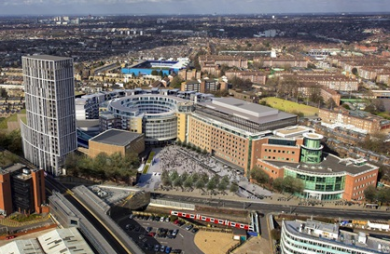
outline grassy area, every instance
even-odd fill
[[[377,115],[380,116],[386,119],[390,120],[390,113],[388,112],[382,112]]]
[[[267,104],[276,109],[287,112],[296,114],[300,112],[304,114],[304,116],[311,116],[318,115],[318,111],[319,111],[317,108],[305,105],[274,97],[267,97],[269,98],[265,98],[261,101],[265,101]]]
[[[27,215],[19,214],[15,214],[10,216],[10,219],[18,222],[24,222],[31,221],[35,220],[43,218],[42,217],[42,216],[38,214]]]
[[[7,118],[1,117],[0,120],[0,129],[4,130],[8,128],[7,122],[8,122]]]
[[[26,116],[22,116],[21,119],[24,124],[27,124],[27,121]]]
[[[18,122],[18,115],[25,115],[26,113],[26,109],[22,109],[19,113],[15,114],[13,114],[10,116],[6,118],[2,117],[0,119],[0,130],[6,130],[8,127],[8,122]],[[27,123],[26,118],[27,117],[23,116],[21,118],[24,123]]]
[[[9,164],[15,163],[19,161],[19,159],[16,155],[11,153],[7,151],[1,151],[0,154],[0,167],[5,167],[11,165]]]

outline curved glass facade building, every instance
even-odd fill
[[[178,120],[181,114],[185,114],[193,110],[193,102],[176,97],[153,94],[143,94],[141,95],[134,95],[112,100],[108,105],[107,109],[115,118],[120,119],[121,129],[126,129],[131,131],[145,134],[145,142],[152,144],[154,144],[176,140],[180,134],[180,129],[178,125]]]

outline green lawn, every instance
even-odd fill
[[[270,97],[262,99],[262,101],[266,101],[267,104],[276,109],[290,113],[294,113],[296,114],[300,112],[304,114],[304,116],[311,116],[318,115],[318,109],[314,107],[309,106],[302,104],[300,104],[286,100],[274,97]]]
[[[8,127],[8,122],[18,122],[18,118],[17,115],[19,114],[25,115],[26,113],[26,109],[22,109],[19,113],[15,114],[13,114],[10,116],[6,118],[2,117],[0,119],[0,130],[6,130]],[[21,119],[25,124],[26,122],[26,116],[22,116]]]

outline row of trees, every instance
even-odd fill
[[[266,172],[261,169],[257,167],[256,167],[251,170],[251,178],[257,182],[257,183],[262,184],[271,183],[272,187],[277,191],[281,192],[296,193],[302,193],[304,189],[304,184],[302,180],[294,178],[290,176],[289,176],[282,178],[277,178],[273,180],[272,180]]]
[[[72,153],[68,155],[65,162],[65,166],[68,175],[71,175],[76,177],[81,176],[83,177],[96,179],[104,181],[109,180],[117,182],[119,181],[123,181],[129,184],[130,182],[130,178],[137,174],[137,170],[140,164],[138,157],[135,153],[131,153],[124,156],[120,152],[110,155],[110,156],[105,153],[100,153],[94,158],[87,156],[82,154]]]
[[[372,186],[368,186],[364,191],[364,195],[366,200],[370,202],[380,202],[381,204],[386,203],[390,203],[390,188],[376,189],[375,186],[371,185]]]
[[[162,183],[164,186],[168,186],[179,187],[183,189],[187,189],[191,190],[194,188],[203,190],[206,189],[212,194],[216,190],[217,190],[223,193],[228,189],[232,192],[238,191],[238,185],[234,182],[230,183],[229,177],[225,176],[221,178],[217,175],[212,176],[214,177],[209,178],[208,174],[204,173],[195,173],[189,174],[186,172],[180,175],[178,173],[176,170],[171,171],[163,170],[161,177]]]
[[[193,143],[182,142],[179,140],[175,143],[178,145],[182,147],[184,147],[190,149],[199,153],[206,154],[207,154],[207,150],[203,149],[192,144]]]

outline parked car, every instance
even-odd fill
[[[155,232],[151,232],[147,234],[149,235],[147,236],[154,237],[155,237],[156,233]]]
[[[165,222],[170,222],[170,218],[168,217],[166,217],[165,220]]]
[[[166,254],[170,254],[172,249],[171,247],[166,247],[165,252]]]
[[[136,215],[132,214],[129,216],[129,219],[133,219],[135,216]]]
[[[6,240],[14,239],[16,236],[14,235],[10,235],[6,237]]]
[[[160,245],[156,244],[154,247],[154,251],[157,252],[159,251],[160,247]]]
[[[173,249],[171,252],[171,253],[180,254],[182,253],[182,250],[180,249]]]
[[[165,251],[166,246],[162,245],[161,245],[160,249],[161,250],[159,251],[164,253]]]
[[[165,220],[164,216],[163,218],[162,216],[160,219],[160,222],[164,222]]]
[[[140,226],[136,226],[135,228],[135,232],[139,232],[140,230]]]
[[[191,232],[195,234],[200,230],[196,228],[193,228]]]
[[[187,225],[185,228],[185,230],[189,231],[190,230],[193,228],[193,225],[189,224],[191,225]]]
[[[146,229],[146,233],[147,231],[148,233],[152,231],[153,228],[151,227],[147,227]]]
[[[176,229],[174,230],[173,230],[172,234],[175,238],[176,237],[179,231],[180,230]]]

